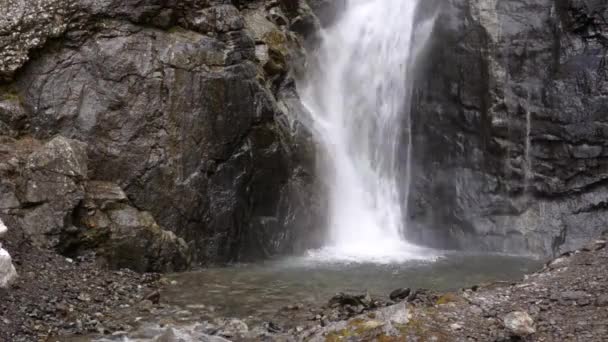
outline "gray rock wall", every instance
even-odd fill
[[[98,181],[113,183],[127,195],[129,206],[151,215],[154,222],[188,242],[195,261],[205,263],[264,257],[298,249],[296,241],[307,246],[314,242],[314,228],[318,229],[322,205],[315,197],[314,152],[309,136],[298,123],[291,78],[295,66],[304,64],[305,31],[297,34],[291,30],[306,23],[318,27],[317,19],[305,2],[250,1],[188,1],[150,0],[138,1],[40,0],[34,1],[0,1],[4,14],[0,25],[0,136],[9,139],[31,137],[43,142],[59,135],[83,144],[87,168],[78,175],[80,181]],[[13,216],[30,202],[62,206],[61,214],[51,226],[59,232],[72,223],[87,224],[72,218],[76,209],[85,202],[82,184],[58,200],[32,201],[13,192],[2,192],[0,199],[0,216]],[[31,235],[44,247],[61,245],[61,241],[49,241],[49,232]],[[42,230],[39,222],[19,217],[24,232]]]
[[[414,95],[414,187],[410,201],[410,237],[432,245],[546,255],[575,248],[607,228],[606,202],[608,115],[608,85],[606,59],[608,48],[608,5],[602,1],[555,0],[509,1],[483,0],[450,0],[435,3],[435,8],[425,8],[427,12],[437,11],[438,15],[431,46],[427,49],[423,64],[419,65]]]

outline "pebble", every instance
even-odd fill
[[[457,331],[462,329],[463,327],[462,325],[457,323],[454,323],[450,325],[450,328],[453,330]]]
[[[586,293],[582,291],[566,291],[561,293],[561,298],[565,300],[571,300],[575,301],[579,300],[584,299],[587,297],[587,293]]]
[[[600,295],[596,300],[595,305],[599,307],[608,307],[608,294],[603,294],[605,295]]]

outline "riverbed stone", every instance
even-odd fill
[[[534,322],[532,318],[525,312],[519,311],[515,311],[508,314],[503,318],[503,322],[505,326],[509,331],[517,336],[525,336],[533,334],[536,332],[536,328],[534,326]]]
[[[407,288],[400,288],[394,290],[390,293],[389,298],[394,301],[397,301],[407,299],[411,292],[411,289]]]
[[[597,297],[595,304],[599,307],[608,307],[608,295],[604,294],[603,294]]]

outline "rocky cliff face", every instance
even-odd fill
[[[608,71],[606,61],[608,50],[608,6],[605,1],[581,0],[537,0],[521,2],[486,0],[451,0],[427,3],[423,15],[438,15],[432,41],[419,68],[414,93],[414,181],[410,201],[411,237],[423,242],[442,246],[543,254],[550,254],[578,247],[585,240],[606,229],[608,130]]]
[[[41,246],[56,248],[67,254],[95,248],[115,267],[126,265],[139,270],[167,270],[184,268],[190,259],[203,263],[260,257],[297,249],[296,241],[307,244],[314,238],[314,227],[320,227],[321,202],[315,200],[314,153],[310,137],[297,120],[300,109],[292,77],[304,60],[303,42],[321,25],[305,1],[233,1],[111,0],[95,1],[19,0],[0,2],[3,14],[0,23],[0,133],[4,149],[0,150],[0,189],[0,216]],[[136,249],[155,254],[131,263]],[[126,255],[112,250],[118,240]],[[165,255],[161,265],[155,264],[154,255]]]
[[[324,206],[314,168],[314,142],[299,120],[305,117],[292,80],[305,68],[306,47],[322,25],[328,25],[338,16],[345,1],[303,0],[232,1],[116,0],[18,0],[1,2],[0,41],[0,217],[39,246],[71,254],[93,249],[110,265],[145,270],[180,270],[192,261],[204,263],[263,257],[314,245],[321,233]],[[489,0],[424,1],[419,18],[437,15],[433,38],[417,68],[413,100],[413,172],[409,211],[409,238],[436,246],[549,254],[576,247],[605,228],[606,214],[607,94],[608,5],[598,0],[534,0],[523,3]],[[126,251],[153,251],[134,261],[132,253],[112,252],[118,244]]]

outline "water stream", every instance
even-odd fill
[[[299,87],[303,101],[311,113],[314,124],[313,130],[325,153],[325,173],[330,189],[329,234],[326,248],[312,252],[310,256],[327,259],[389,263],[412,259],[425,259],[432,256],[429,252],[406,242],[403,236],[405,228],[403,214],[409,192],[409,179],[411,142],[409,130],[411,124],[409,106],[412,79],[409,75],[414,65],[416,55],[428,40],[433,25],[414,25],[418,0],[350,0],[341,20],[323,33],[323,40],[318,53],[317,68]],[[398,165],[405,153],[408,165]]]

